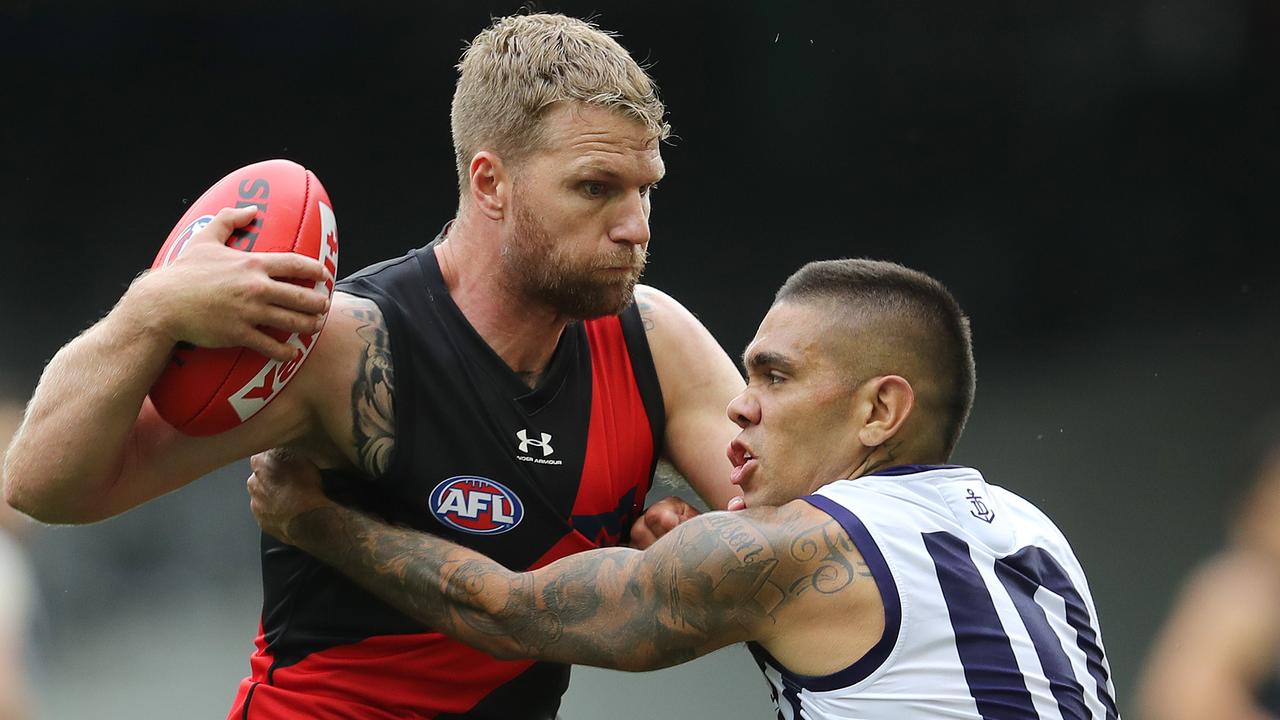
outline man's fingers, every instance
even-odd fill
[[[267,450],[250,456],[250,466],[254,474],[267,470],[276,459],[275,450]]]
[[[675,512],[666,508],[654,508],[645,514],[644,519],[647,526],[652,530],[655,535],[660,536],[673,529],[682,521],[681,517]]]
[[[262,355],[283,362],[290,360],[297,352],[294,347],[286,343],[279,341],[260,329],[255,328],[245,333],[239,344]]]
[[[262,309],[256,324],[292,333],[309,334],[317,332],[322,327],[322,317],[317,315],[294,312],[284,308],[273,306],[269,306]]]
[[[303,458],[294,448],[288,447],[277,447],[263,452],[264,460],[270,463],[282,463],[305,462]]]
[[[327,297],[318,293],[313,289],[282,281],[273,280],[261,290],[261,300],[296,312],[317,315],[326,312],[329,302]]]
[[[315,282],[324,280],[326,276],[324,267],[318,260],[293,252],[262,252],[255,255],[261,261],[261,266],[272,278],[286,278],[298,280]]]
[[[223,208],[214,216],[212,221],[199,232],[191,238],[191,242],[204,241],[215,241],[224,245],[235,229],[246,226],[254,219],[259,209],[255,206],[241,208]]]
[[[650,546],[656,542],[658,538],[648,526],[646,517],[643,516],[635,521],[632,526],[630,536],[630,545],[635,548],[642,550]]]

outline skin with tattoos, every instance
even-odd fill
[[[253,510],[264,530],[325,561],[410,616],[499,657],[527,657],[640,671],[683,662],[729,644],[752,639],[795,673],[823,676],[849,666],[875,645],[886,627],[883,600],[859,550],[833,517],[799,498],[834,480],[858,477],[896,464],[945,460],[927,419],[916,416],[912,382],[862,361],[871,340],[824,301],[781,302],[772,307],[743,357],[749,385],[726,409],[741,431],[729,446],[734,481],[744,493],[745,511],[706,514],[685,522],[645,551],[613,549],[576,554],[529,573],[515,573],[472,552],[420,532],[390,526],[376,518],[332,503],[323,494],[314,468],[294,457],[269,454],[255,456],[249,486]]]
[[[515,573],[474,552],[420,532],[389,526],[364,513],[324,502],[289,519],[280,538],[318,556],[410,616],[500,658],[527,657],[628,670],[649,670],[684,662],[731,643],[755,639],[798,672],[821,675],[849,665],[874,644],[883,630],[884,619],[875,583],[855,546],[834,519],[803,502],[733,513],[708,513],[682,524],[644,552],[617,547],[575,555],[529,573]],[[262,520],[264,507],[318,498],[319,475],[310,475],[306,482],[255,490],[255,510]],[[254,458],[255,475],[291,473],[304,476],[307,466],[283,454],[266,454]],[[298,497],[258,502],[259,493],[292,493]]]
[[[359,466],[375,478],[386,470],[394,444],[393,407],[394,383],[388,338],[381,314],[373,302],[361,299],[359,307],[347,311],[351,317],[362,323],[355,332],[365,345],[356,380],[352,386],[351,400],[353,409],[352,430]]]
[[[729,444],[730,480],[743,493],[726,511],[708,513],[684,522],[643,551],[614,548],[577,553],[528,572],[517,572],[444,540],[341,505],[325,496],[316,467],[298,458],[276,454],[255,455],[247,484],[253,513],[266,532],[326,563],[410,617],[493,655],[644,671],[684,662],[724,646],[746,641],[768,684],[779,719],[1036,717],[1041,703],[1056,704],[1062,717],[1118,717],[1097,615],[1081,566],[1061,531],[1034,504],[985,480],[975,468],[947,464],[972,406],[976,378],[968,320],[946,288],[925,274],[883,261],[848,259],[811,262],[787,279],[742,357],[748,384],[725,408],[740,431]],[[1012,602],[998,610],[996,596]]]

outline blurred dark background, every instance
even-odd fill
[[[664,150],[669,175],[655,196],[649,282],[673,294],[699,315],[732,355],[742,351],[781,280],[807,260],[843,256],[885,257],[927,271],[951,287],[973,319],[979,367],[978,402],[958,459],[1036,502],[1062,525],[1090,575],[1123,709],[1148,642],[1186,569],[1219,542],[1224,515],[1250,477],[1260,419],[1278,409],[1277,232],[1280,6],[1268,0],[1083,0],[1071,3],[809,2],[543,2],[532,7],[596,19],[652,70],[677,137]],[[190,200],[235,167],[270,157],[290,157],[317,172],[334,202],[342,232],[342,274],[429,240],[457,206],[448,117],[456,61],[465,41],[518,3],[225,2],[181,10],[174,2],[5,2],[0,5],[0,209],[5,265],[0,390],[23,400],[55,349],[106,312],[156,250]],[[140,710],[129,682],[160,683],[178,698],[212,697],[194,716],[221,716],[242,673],[256,621],[256,537],[241,485],[243,469],[235,469],[92,529],[39,529],[28,538],[44,601],[37,656],[42,688],[84,676],[106,678],[68,700],[49,690],[43,702],[48,716],[109,715],[118,696],[124,717],[165,717],[164,703]],[[733,694],[764,707],[764,685],[743,661],[743,675],[710,673],[703,695]],[[210,666],[200,677],[153,656],[155,644],[170,643]],[[137,673],[106,659],[137,651]],[[588,699],[566,707],[591,718]],[[97,642],[104,663],[85,657]]]

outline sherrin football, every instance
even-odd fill
[[[331,297],[337,272],[338,246],[336,222],[328,196],[314,173],[291,161],[278,159],[251,164],[227,175],[198,198],[178,222],[151,265],[153,270],[167,266],[180,256],[190,238],[211,221],[221,208],[257,206],[257,215],[250,224],[233,232],[226,245],[245,252],[295,252],[320,261],[325,269],[325,280],[314,283],[314,291]],[[149,395],[161,418],[186,435],[205,436],[220,433],[239,425],[264,408],[296,374],[314,346],[319,333],[305,334],[269,329],[270,335],[296,349],[289,361],[274,360],[246,348],[202,348],[180,343]]]

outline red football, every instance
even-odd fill
[[[322,261],[326,271],[326,280],[315,283],[315,292],[331,296],[337,271],[338,249],[336,222],[329,198],[315,174],[292,161],[276,159],[250,165],[228,174],[196,200],[176,225],[156,257],[151,269],[167,266],[181,254],[191,236],[209,223],[220,208],[258,206],[257,217],[247,226],[234,231],[226,245],[247,252],[294,252]],[[295,374],[312,349],[319,334],[306,335],[270,329],[270,335],[296,348],[294,358],[282,363],[245,348],[201,348],[181,343],[149,394],[160,416],[186,435],[209,436],[236,427],[266,406]]]

